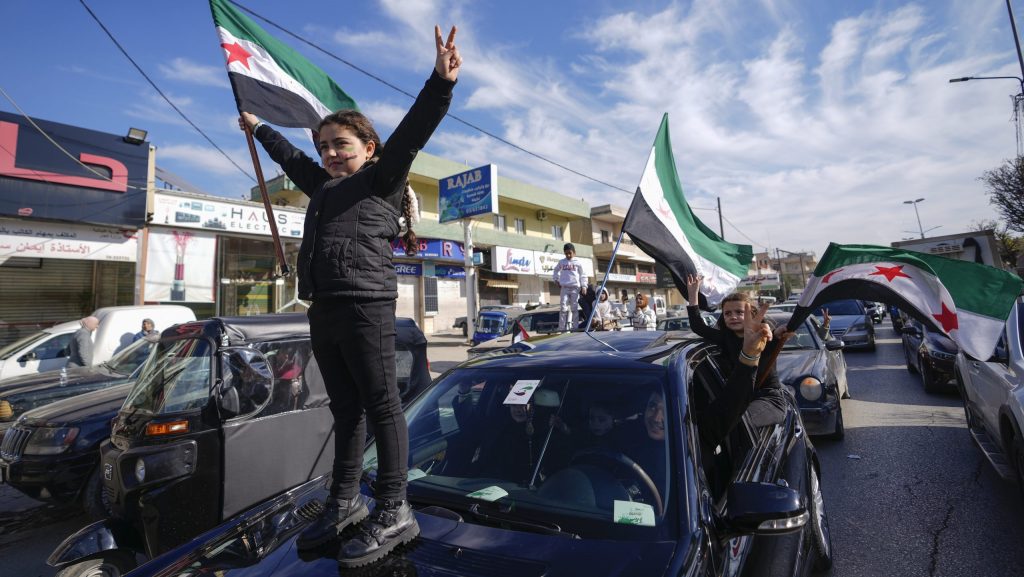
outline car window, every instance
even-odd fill
[[[45,332],[36,332],[7,345],[0,349],[0,360],[6,360],[18,352],[30,346],[34,343],[49,337],[51,333]]]
[[[670,510],[675,472],[665,432],[671,430],[664,400],[664,372],[575,371],[557,372],[535,369],[466,369],[450,372],[407,410],[409,437],[409,496],[413,502],[437,504],[461,511],[474,505],[514,510],[529,518],[546,520],[586,537],[650,538],[650,531],[672,531],[663,511]],[[364,460],[364,468],[375,474],[376,450],[372,444]],[[631,470],[631,462],[644,471],[657,493]],[[631,522],[643,518],[639,528]]]
[[[856,315],[861,315],[865,314],[864,308],[859,301],[852,299],[833,301],[815,309],[814,314],[819,317],[822,316],[822,308],[827,309],[831,316]]]
[[[502,333],[503,317],[488,315],[484,316],[482,315],[477,324],[477,331],[484,333]]]
[[[69,355],[69,346],[74,334],[75,333],[64,333],[56,336],[34,347],[30,352],[35,354],[37,360],[45,360],[66,357]]]
[[[305,377],[306,368],[312,358],[311,345],[308,339],[287,341],[278,341],[257,344],[255,348],[264,353],[268,360],[273,377],[273,383],[270,401],[259,415],[264,416],[303,409],[309,396],[309,390]]]
[[[113,372],[124,375],[129,375],[135,371],[148,357],[153,348],[156,341],[152,341],[145,339],[141,339],[133,343],[106,362],[106,366]]]
[[[159,344],[157,350],[144,366],[124,406],[127,409],[153,414],[162,414],[204,407],[208,399],[211,385],[212,353],[210,344],[204,339],[187,338]]]

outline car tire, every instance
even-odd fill
[[[819,574],[829,571],[833,564],[831,534],[823,496],[817,471],[815,467],[811,465],[810,470],[810,520],[814,552],[812,570]]]
[[[964,388],[963,381],[958,370],[957,369],[955,374],[958,385],[957,387],[960,393],[964,411],[966,425],[970,429],[980,426],[980,423],[974,413],[970,406],[970,400]]]
[[[918,370],[916,366],[912,363],[910,355],[905,346],[903,347],[904,352],[905,360],[908,372],[914,375],[918,375]]]
[[[109,504],[104,496],[103,487],[100,477],[99,468],[98,466],[89,477],[82,492],[82,499],[81,504],[88,516],[92,521],[96,521],[108,518],[110,514]]]
[[[920,374],[924,390],[927,394],[936,394],[940,392],[940,386],[937,384],[933,375],[927,364],[919,358]]]
[[[83,560],[65,567],[57,573],[55,577],[120,577],[136,567],[137,563],[134,555],[125,551],[113,550],[107,551],[99,556]]]
[[[844,425],[842,407],[840,403],[837,409],[835,427],[833,432],[827,435],[827,438],[834,441],[840,441],[844,439],[845,435],[845,429]]]
[[[1021,496],[1024,500],[1024,443],[1019,435],[1015,435],[1011,440],[1010,447],[1010,457],[1012,465],[1015,471]]]
[[[867,351],[871,352],[875,352],[876,350],[876,343],[875,338],[873,333],[869,338],[867,347]]]

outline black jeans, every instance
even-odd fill
[[[313,302],[308,312],[313,352],[323,376],[335,421],[335,450],[331,499],[351,499],[358,494],[366,435],[366,418],[370,421],[376,440],[377,460],[376,498],[405,499],[407,478],[408,432],[397,385],[395,345],[395,299],[381,300],[332,299]]]

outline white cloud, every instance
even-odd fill
[[[209,66],[196,63],[184,58],[179,57],[171,60],[169,64],[159,64],[159,69],[163,76],[169,79],[193,84],[225,88],[229,87],[226,70],[222,67]]]

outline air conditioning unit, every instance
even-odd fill
[[[536,216],[537,220],[542,221],[546,220],[548,217],[546,210],[541,209],[536,212]]]

